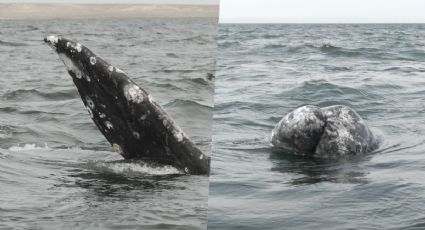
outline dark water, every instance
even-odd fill
[[[425,229],[425,45],[425,25],[220,25],[214,116],[212,175],[210,179],[209,214],[208,229]],[[268,143],[268,138],[275,124],[286,114],[296,108],[308,104],[324,106],[341,104],[350,106],[358,112],[377,135],[384,138],[380,148],[369,155],[337,160],[316,160],[293,156],[288,153],[271,153]]]
[[[50,34],[58,34],[77,40],[108,61],[126,72],[141,86],[149,91],[199,147],[205,152],[210,152],[213,81],[208,74],[214,73],[216,42],[216,19],[133,19],[129,20],[57,20],[35,21],[0,21],[0,173],[0,228],[37,229],[205,229],[207,220],[208,176],[182,176],[176,169],[168,167],[154,168],[139,162],[126,162],[113,152],[109,144],[92,122],[66,69],[54,52],[42,42],[43,37]]]

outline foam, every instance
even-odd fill
[[[45,143],[44,147],[42,146],[38,146],[35,144],[23,144],[21,147],[19,144],[16,146],[9,147],[9,149],[8,150],[17,152],[18,151],[38,150],[42,149],[46,150],[50,150],[52,148],[48,147],[47,143]]]
[[[158,175],[181,174],[179,170],[171,166],[155,166],[149,165],[145,163],[139,162],[133,162],[129,163],[125,162],[96,162],[93,167],[103,170],[110,171],[114,173],[121,174],[143,174]]]

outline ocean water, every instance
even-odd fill
[[[425,25],[408,24],[376,25],[371,24],[347,25],[292,24],[254,25],[221,24],[219,29],[213,134],[213,157],[210,184],[208,229],[325,229],[329,230],[358,229],[425,229],[425,43]],[[299,106],[308,104],[327,106],[340,104],[349,106],[358,112],[376,135],[383,139],[379,149],[369,154],[332,160],[309,159],[293,155],[289,152],[272,152],[269,143],[271,131],[282,117]]]
[[[206,153],[210,152],[212,106],[216,43],[217,19],[206,19],[159,19],[45,20],[41,21],[25,20],[0,21],[0,199],[0,229],[205,229],[207,220],[208,177],[183,175],[176,169],[169,167],[154,167],[138,162],[125,161],[115,153],[91,120],[66,69],[55,53],[42,40],[45,35],[60,34],[64,37],[75,39],[112,64],[127,72],[140,86],[150,92],[195,143]]]

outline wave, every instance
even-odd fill
[[[167,107],[200,107],[206,109],[212,109],[212,106],[205,105],[191,100],[186,100],[176,99],[170,102],[165,105]]]
[[[167,58],[168,57],[177,58],[179,57],[177,54],[173,53],[166,53]]]
[[[191,78],[190,81],[191,81],[198,84],[203,85],[209,85],[210,82],[204,78]]]
[[[319,47],[315,47],[314,45],[308,45],[308,47],[318,49],[323,53],[330,56],[337,57],[348,57],[352,58],[355,57],[371,59],[384,60],[400,60],[411,61],[416,59],[425,57],[424,53],[414,51],[403,54],[404,53],[395,54],[389,51],[377,48],[370,47],[350,48],[335,46],[329,43],[325,43]]]
[[[121,161],[116,162],[91,162],[87,164],[88,168],[96,171],[113,173],[117,174],[136,175],[140,174],[159,175],[182,174],[181,171],[171,166],[166,166],[150,164],[140,161],[133,161],[129,162]]]
[[[28,46],[28,44],[15,42],[4,41],[0,40],[0,46],[10,46],[15,47],[24,46]]]
[[[16,152],[21,151],[38,150],[42,149],[45,150],[49,150],[52,148],[48,147],[47,143],[46,142],[44,146],[38,146],[35,144],[23,144],[21,147],[20,145],[14,146],[9,147],[8,150]]]
[[[37,96],[50,100],[57,100],[72,99],[78,96],[78,95],[75,89],[67,89],[62,91],[50,92],[43,92],[36,89],[19,89],[17,90],[9,91],[5,93],[2,97],[5,99],[10,100],[21,100],[24,98],[33,98],[33,96]]]
[[[227,41],[223,42],[219,42],[219,47],[224,48],[239,47],[241,46],[241,42],[237,41]]]
[[[294,99],[297,98],[300,100],[307,102],[307,100],[312,99],[309,103],[319,103],[313,98],[319,98],[322,103],[321,106],[326,106],[334,104],[346,104],[350,106],[348,103],[357,101],[361,101],[373,99],[378,99],[376,95],[357,88],[348,87],[329,82],[321,79],[322,80],[313,80],[305,81],[300,85],[296,87],[289,89],[289,91],[284,92],[284,95],[278,95],[279,97],[291,95]]]
[[[201,45],[204,44],[206,44],[212,41],[213,38],[209,36],[203,35],[196,35],[198,36],[193,36],[180,39],[170,39],[166,41],[170,42],[174,42],[172,43],[179,42],[188,42],[192,43],[194,42]]]
[[[188,73],[197,72],[193,69],[166,69],[167,67],[162,68],[164,69],[154,70],[151,72],[158,73],[156,72],[162,73],[160,72],[165,73]]]
[[[274,49],[285,48],[286,46],[287,45],[279,44],[267,44],[262,48],[267,49]]]

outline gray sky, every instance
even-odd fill
[[[75,3],[75,4],[79,3],[94,4],[92,3],[99,4],[114,4],[112,3],[119,4],[192,4],[211,5],[215,5],[219,4],[219,0],[0,0],[0,3]]]
[[[221,0],[220,5],[220,23],[242,22],[253,23],[401,23],[406,22],[425,23],[425,0]]]

